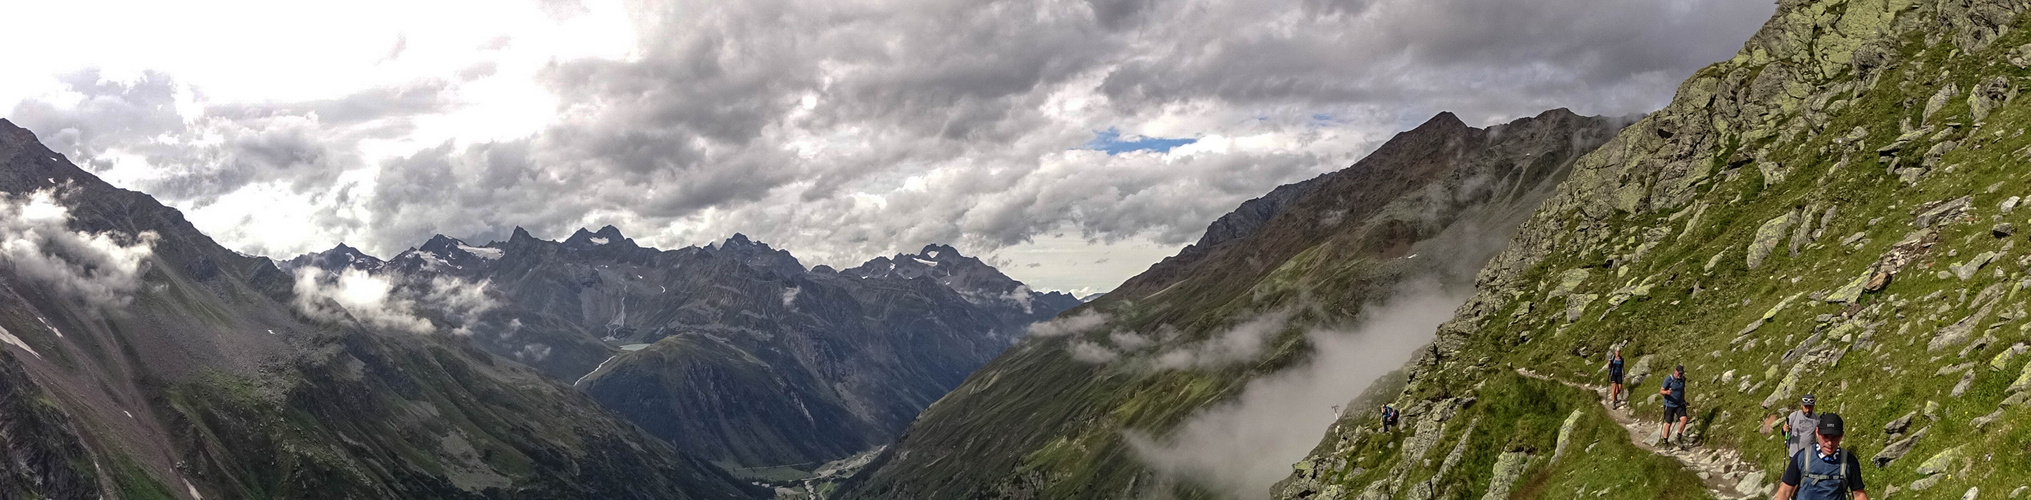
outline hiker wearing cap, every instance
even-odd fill
[[[1607,365],[1610,381],[1609,405],[1611,409],[1620,407],[1620,404],[1624,380],[1624,360],[1621,354],[1621,350],[1618,348],[1613,350]]]
[[[1775,500],[1867,500],[1859,459],[1840,446],[1844,432],[1842,419],[1838,414],[1828,413],[1819,415],[1815,425],[1816,445],[1791,455],[1775,496]]]
[[[1685,428],[1689,421],[1689,410],[1685,398],[1686,383],[1683,365],[1676,365],[1673,374],[1665,378],[1660,392],[1663,396],[1665,435],[1665,441],[1671,442],[1674,434],[1671,424],[1678,423],[1676,434],[1680,443],[1683,444]]]
[[[1816,427],[1818,417],[1815,412],[1816,400],[1814,396],[1808,393],[1800,399],[1801,408],[1788,415],[1783,425],[1783,430],[1786,442],[1787,456],[1795,456],[1801,451],[1814,445],[1813,431]]]

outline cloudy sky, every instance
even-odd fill
[[[1771,0],[1080,0],[401,1],[29,2],[4,1],[10,28],[0,31],[0,111],[99,176],[181,208],[201,229],[242,252],[285,257],[346,242],[387,258],[439,232],[477,242],[504,238],[515,225],[556,240],[577,228],[613,224],[646,245],[703,245],[739,232],[794,252],[808,264],[849,264],[937,241],[983,256],[1038,288],[1103,291],[1197,238],[1210,220],[1273,187],[1344,167],[1395,133],[1448,109],[1474,125],[1494,124],[1560,106],[1585,114],[1620,115],[1656,110],[1692,70],[1731,56],[1774,9]]]

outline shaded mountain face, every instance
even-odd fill
[[[1704,68],[1682,84],[1672,104],[1625,129],[1612,141],[1581,160],[1569,178],[1482,272],[1475,293],[1409,368],[1408,386],[1385,397],[1403,409],[1403,432],[1377,433],[1368,414],[1338,422],[1274,492],[1278,498],[1527,497],[1575,497],[1604,488],[1626,498],[1705,497],[1716,483],[1767,496],[1786,459],[1766,423],[1797,408],[1799,396],[1813,393],[1820,409],[1845,416],[1844,447],[1864,460],[1870,497],[1971,498],[2020,489],[2031,472],[2030,364],[2024,294],[2031,261],[2026,255],[2024,198],[2030,195],[2031,110],[2019,93],[2031,76],[2031,1],[1917,1],[1786,1],[1734,59]],[[1658,381],[1677,364],[1685,366],[1692,417],[1689,440],[1699,456],[1738,454],[1755,467],[1692,474],[1633,445],[1592,394],[1559,383],[1603,385],[1604,355],[1618,346],[1628,364],[1635,419],[1659,419]]]
[[[0,498],[730,498],[750,495],[749,486],[600,409],[589,397],[474,347],[468,339],[444,332],[445,321],[410,316],[390,294],[320,295],[323,284],[218,246],[174,211],[141,194],[112,187],[42,146],[30,132],[0,119],[0,270],[0,456]],[[302,267],[362,274],[363,255],[342,249],[349,258],[304,261]]]
[[[431,316],[468,334],[479,347],[573,384],[609,408],[681,449],[737,467],[817,464],[887,444],[915,415],[1017,339],[1027,327],[1080,303],[1068,294],[1035,292],[983,262],[948,246],[932,245],[915,254],[880,257],[848,270],[806,269],[792,254],[737,234],[717,244],[666,251],[642,247],[610,225],[597,231],[579,230],[562,241],[539,240],[518,228],[507,241],[476,245],[440,235],[383,263],[343,247],[290,261],[328,273],[354,271],[419,291],[416,302],[454,304],[445,289],[484,289],[490,307],[480,312]]]
[[[1253,382],[1309,365],[1317,343],[1359,340],[1364,333],[1328,333],[1384,313],[1369,310],[1416,282],[1441,292],[1471,287],[1474,272],[1567,174],[1574,159],[1612,137],[1621,123],[1558,110],[1486,129],[1468,127],[1447,113],[1399,135],[1349,168],[1276,189],[1212,223],[1203,239],[1092,302],[1060,316],[981,369],[921,415],[900,440],[846,486],[850,498],[1070,498],[1216,495],[1249,478],[1226,480],[1193,468],[1151,465],[1210,409],[1238,404]],[[1312,419],[1317,426],[1284,461],[1295,460],[1331,419]],[[1309,413],[1344,402],[1345,398],[1300,410]],[[1282,469],[1259,482],[1262,490],[1282,475]],[[1234,462],[1262,461],[1237,452]],[[1398,357],[1368,379],[1402,362]]]

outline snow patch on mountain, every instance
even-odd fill
[[[460,245],[456,248],[478,257],[489,260],[496,260],[501,258],[505,255],[505,250],[496,248],[478,247]]]
[[[28,345],[21,339],[5,329],[4,327],[0,327],[0,344],[12,345],[30,353],[39,359],[42,357],[38,352]]]

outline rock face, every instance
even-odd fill
[[[827,462],[886,444],[924,408],[1018,338],[1027,326],[1080,303],[1068,294],[1036,292],[977,259],[944,245],[927,245],[919,253],[880,257],[853,268],[807,270],[792,254],[738,234],[713,245],[664,251],[640,246],[610,225],[595,231],[580,229],[562,241],[541,240],[518,228],[507,241],[475,245],[441,235],[383,262],[345,247],[292,260],[296,269],[358,270],[397,281],[481,283],[497,305],[474,317],[466,328],[480,348],[533,367],[584,392],[651,433],[699,456],[747,467]]]
[[[1671,104],[1623,130],[1615,139],[1580,159],[1569,177],[1479,274],[1475,293],[1439,331],[1433,346],[1407,367],[1409,383],[1392,401],[1400,406],[1487,393],[1503,381],[1502,366],[1595,385],[1606,346],[1627,342],[1623,354],[1689,370],[1695,447],[1730,448],[1755,464],[1781,463],[1781,450],[1757,432],[1759,422],[1786,414],[1799,394],[1809,392],[1846,416],[1853,446],[1882,468],[1870,474],[1934,496],[2021,487],[2022,467],[1990,458],[2025,454],[1992,446],[1999,437],[2022,434],[2031,390],[2009,386],[2028,364],[2008,347],[2023,337],[2027,263],[2018,237],[2031,148],[2031,110],[2012,96],[2031,73],[2005,61],[2024,59],[2029,3],[2022,0],[1786,1],[1735,58],[1701,70],[1681,85]],[[1404,439],[1349,440],[1349,433],[1330,433],[1276,494],[1280,498],[1345,498],[1328,492],[1369,492],[1373,498],[1397,498],[1417,493],[1394,477],[1430,477],[1440,468],[1412,455]],[[1552,468],[1529,480],[1541,498],[1589,498],[1597,494],[1575,488],[1601,477],[1585,468]],[[1621,303],[1604,314],[1598,300],[1578,315],[1541,313],[1557,297],[1607,296],[1645,282],[1654,285],[1648,300]],[[1495,442],[1542,442],[1544,431],[1504,424],[1500,411],[1469,408],[1485,435],[1443,438]],[[1605,446],[1591,458],[1621,464],[1654,457]],[[1638,420],[1657,418],[1659,404],[1639,397],[1630,401]],[[1705,484],[1748,484],[1753,471],[1729,470]],[[1917,409],[1926,421],[1912,434],[1884,435],[1870,429],[1906,432]],[[1615,277],[1573,283],[1572,268]],[[1733,372],[1735,384],[1701,384]],[[1655,391],[1655,380],[1636,388],[1638,396]],[[1468,461],[1500,459],[1492,449]],[[1345,419],[1335,429],[1359,426]]]
[[[31,133],[0,119],[0,216],[9,219],[7,239],[55,242],[93,237],[100,245],[51,245],[10,254],[0,267],[0,456],[0,498],[738,498],[759,493],[703,460],[680,452],[601,409],[589,398],[482,350],[430,322],[408,324],[423,331],[390,328],[351,318],[311,314],[325,304],[269,260],[241,255],[221,247],[189,225],[179,213],[139,193],[113,188],[42,146]],[[360,270],[381,265],[355,257],[300,263],[321,270]],[[21,217],[23,204],[35,205],[42,218]]]
[[[1189,494],[1212,486],[1145,467],[1122,435],[1126,432],[1163,436],[1199,411],[1231,400],[1252,380],[1307,359],[1307,326],[1347,324],[1362,316],[1365,304],[1388,297],[1404,282],[1425,279],[1464,289],[1476,270],[1550,187],[1565,178],[1572,160],[1612,134],[1621,123],[1557,110],[1487,129],[1471,128],[1447,113],[1399,135],[1351,167],[1274,191],[1214,223],[1199,243],[1156,265],[1093,302],[1058,317],[1064,334],[1023,340],[924,412],[905,435],[848,485],[846,498],[1129,497]],[[1264,329],[1260,352],[1218,362],[1184,356],[1241,326]]]

